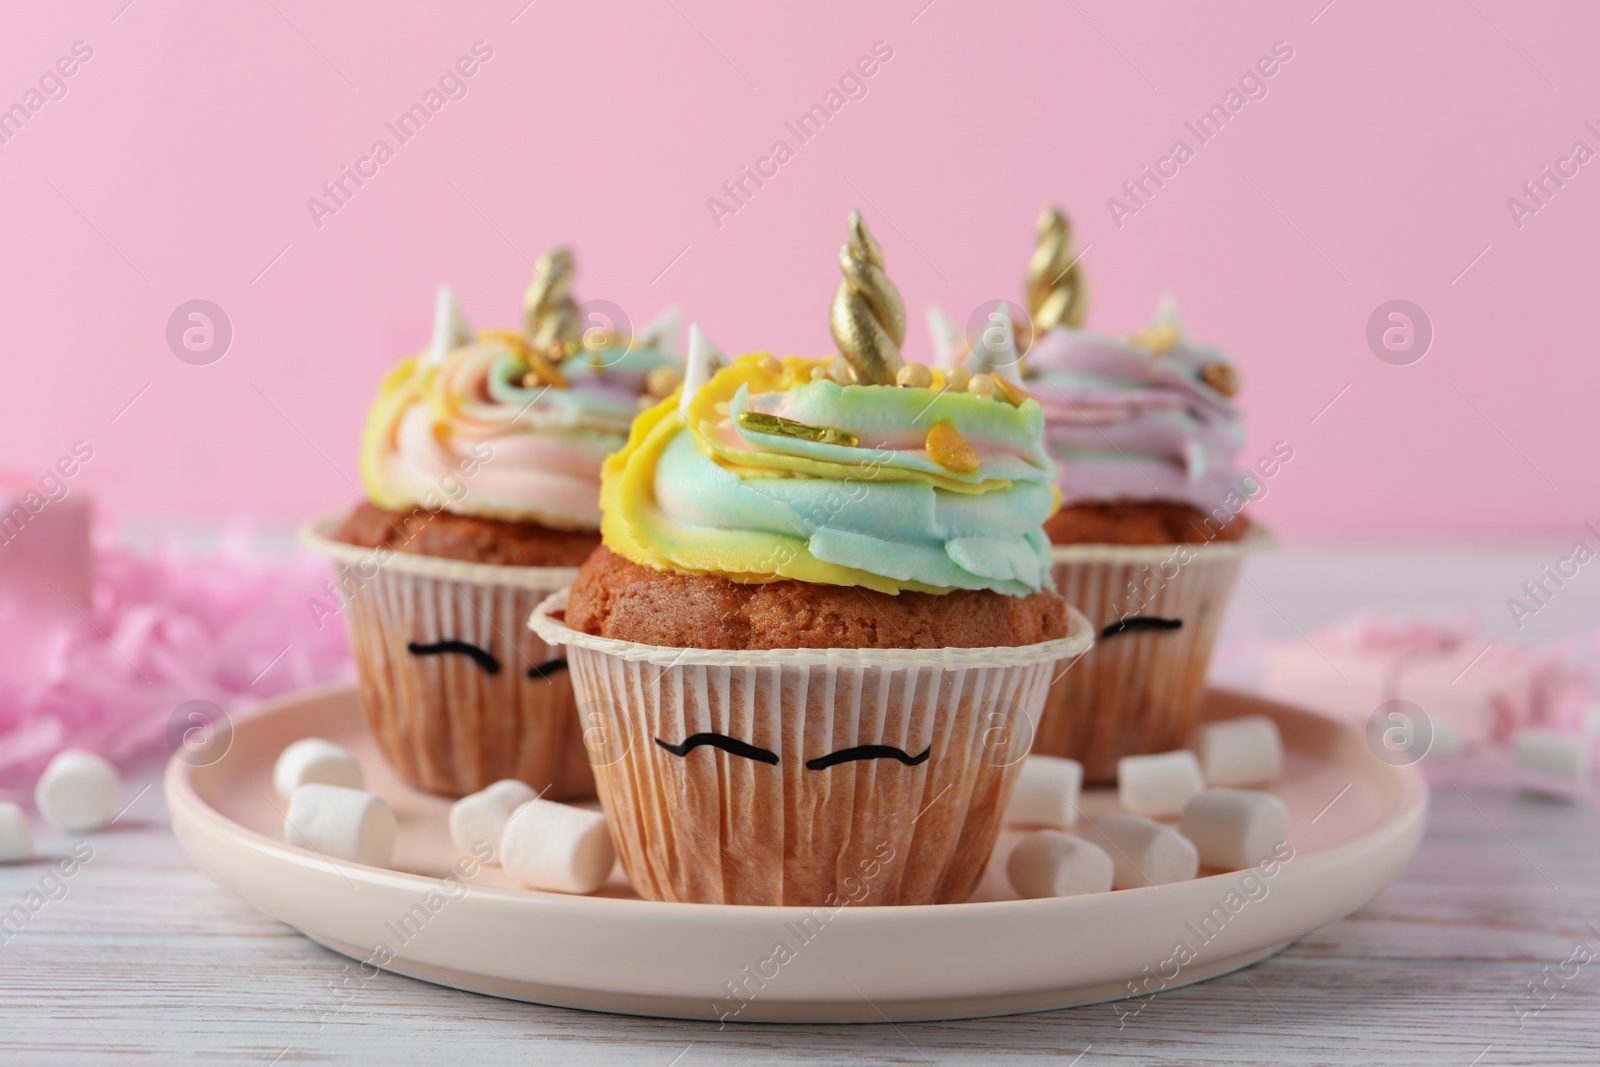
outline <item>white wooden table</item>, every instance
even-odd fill
[[[95,854],[57,888],[43,864],[0,869],[0,916],[36,889],[48,898],[14,936],[0,927],[0,1063],[73,1062],[290,1064],[368,1059],[377,1062],[628,1064],[632,1067],[682,1067],[720,1063],[975,1063],[1134,1064],[1435,1063],[1448,1065],[1600,1062],[1600,813],[1593,804],[1555,804],[1489,785],[1435,787],[1428,834],[1407,872],[1372,903],[1246,971],[1155,997],[1125,1021],[1111,1005],[958,1023],[842,1026],[708,1025],[618,1017],[499,1001],[386,974],[357,982],[354,967],[216,887],[192,867],[168,830],[154,761],[129,775],[130,792],[151,784],[113,828],[88,839]],[[1235,606],[1234,628],[1291,636],[1343,611],[1364,607],[1433,611],[1458,602],[1478,605],[1496,626],[1506,598],[1551,555],[1534,545],[1526,551],[1490,553],[1287,551],[1255,567]],[[1600,620],[1599,581],[1593,590],[1574,585],[1541,621],[1543,640]],[[338,1014],[322,1014],[336,984],[357,985]],[[63,856],[72,840],[43,835],[40,851]],[[1592,946],[1594,963],[1564,966],[1579,945]],[[1546,981],[1541,998],[1528,991],[1535,979]]]

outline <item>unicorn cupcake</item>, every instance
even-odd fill
[[[942,316],[929,312],[950,359],[965,368],[1007,380],[1036,398],[1044,413],[1046,446],[1057,467],[1061,508],[1043,527],[1052,542],[1056,590],[1087,614],[1100,636],[1095,648],[1054,682],[1033,751],[1081,760],[1091,781],[1110,779],[1121,756],[1167,750],[1182,745],[1203,693],[1207,664],[1244,556],[1273,543],[1269,534],[1242,513],[1260,483],[1237,463],[1245,435],[1235,397],[1240,386],[1238,370],[1226,354],[1190,340],[1169,301],[1151,324],[1126,337],[1105,336],[1082,329],[1089,296],[1065,215],[1052,206],[1042,210],[1025,289],[1030,320],[1002,309],[972,341],[950,334]]]
[[[623,445],[642,398],[670,394],[682,379],[675,311],[631,339],[614,324],[588,329],[570,291],[575,271],[570,253],[559,247],[540,258],[525,299],[522,329],[475,332],[448,289],[440,288],[431,344],[388,374],[370,411],[360,453],[367,499],[349,513],[311,525],[303,534],[309,546],[335,559],[359,674],[361,705],[385,755],[407,781],[431,792],[467,794],[503,778],[518,778],[556,798],[591,795],[593,786],[565,660],[523,625],[542,598],[573,580],[576,567],[598,543],[600,474],[605,456]]]

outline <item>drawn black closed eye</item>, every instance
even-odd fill
[[[1169,631],[1177,630],[1183,625],[1182,620],[1156,617],[1136,616],[1118,620],[1104,627],[1101,633],[1102,638],[1109,638],[1125,632],[1144,630]]]
[[[548,678],[568,668],[568,661],[564,658],[555,658],[540,664],[530,666],[527,670],[528,678],[541,679]]]
[[[914,756],[897,747],[873,744],[857,746],[844,749],[807,761],[805,767],[811,770],[823,770],[835,765],[854,761],[887,758],[896,760],[907,766],[918,766],[929,758],[931,747]]]
[[[683,757],[697,747],[708,746],[723,750],[731,754],[763,763],[775,765],[780,761],[776,753],[721,734],[710,732],[702,732],[692,735],[679,744],[674,745],[659,738],[654,739],[656,744],[672,754]]]
[[[452,653],[466,655],[475,661],[487,675],[495,675],[500,671],[501,665],[498,659],[487,651],[470,643],[452,639],[425,644],[412,642],[407,645],[408,651],[417,656],[439,655]]]

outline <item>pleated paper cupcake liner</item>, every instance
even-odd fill
[[[334,560],[358,674],[360,705],[383,754],[404,780],[421,789],[450,796],[466,795],[504,778],[518,778],[553,799],[591,797],[595,790],[584,748],[572,685],[561,651],[527,629],[526,620],[542,600],[574,579],[575,568],[488,565],[366,548],[332,540],[342,520],[336,516],[304,527],[301,543]]]
[[[805,649],[746,651],[675,649],[595,637],[564,625],[565,591],[545,600],[529,622],[536,633],[567,648],[599,793],[632,887],[649,899],[724,904],[826,906],[948,903],[966,899],[984,872],[1020,762],[1026,754],[1056,664],[1082,653],[1094,639],[1086,619],[1073,611],[1068,638],[1015,648],[900,650]]]
[[[1108,781],[1115,777],[1117,761],[1124,756],[1166,751],[1183,746],[1204,691],[1209,660],[1244,558],[1276,543],[1270,534],[1259,527],[1241,541],[1169,546],[1059,545],[1054,548],[1053,576],[1058,594],[1087,615],[1096,633],[1095,648],[1072,663],[1058,666],[1032,751],[1081,761],[1088,781]]]

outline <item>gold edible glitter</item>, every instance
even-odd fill
[[[999,396],[1014,407],[1021,407],[1026,400],[1031,399],[1031,395],[1021,388],[1000,375],[993,375],[992,377]]]
[[[942,421],[934,424],[927,434],[925,448],[931,459],[948,470],[960,473],[970,473],[977,470],[980,465],[980,457],[964,440],[952,425]]]
[[[739,426],[752,432],[849,447],[859,446],[859,438],[851,432],[831,427],[809,425],[778,416],[747,411],[738,416]]]
[[[551,360],[539,348],[532,346],[524,346],[519,354],[528,365],[529,369],[522,382],[523,388],[532,388],[539,385],[567,388],[569,383],[566,377]],[[559,352],[559,344],[553,348]]]
[[[1230,364],[1218,362],[1204,364],[1200,370],[1200,378],[1209,386],[1226,397],[1233,397],[1239,390],[1239,381],[1236,369]]]

